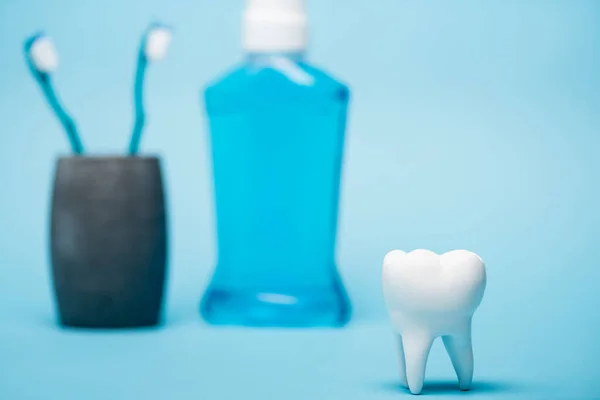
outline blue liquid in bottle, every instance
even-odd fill
[[[248,54],[244,63],[208,87],[205,92],[205,102],[209,125],[209,141],[212,156],[218,244],[217,263],[212,279],[201,302],[201,315],[210,324],[285,327],[341,326],[348,322],[350,315],[350,304],[335,263],[335,255],[339,192],[349,91],[347,87],[324,72],[306,63],[302,54],[261,54]]]

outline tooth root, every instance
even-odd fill
[[[406,374],[406,368],[405,357],[402,339],[402,336],[398,335],[397,338],[398,347],[399,373],[400,377],[401,385],[408,388],[408,384]]]
[[[460,390],[469,390],[471,386],[473,376],[474,364],[471,337],[470,333],[457,336],[444,336],[442,339],[456,373],[459,383]]]
[[[406,372],[406,376],[409,389],[412,394],[420,394],[423,387],[427,360],[434,338],[428,335],[405,333],[402,337],[403,348],[405,357]]]

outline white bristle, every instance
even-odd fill
[[[151,61],[158,61],[162,60],[166,56],[167,50],[171,41],[171,32],[168,28],[164,27],[156,27],[149,31],[146,38],[145,48],[144,50],[146,58]]]
[[[32,44],[29,51],[29,55],[33,65],[39,72],[48,73],[55,71],[58,66],[58,55],[51,39],[47,36],[41,36],[36,38]]]

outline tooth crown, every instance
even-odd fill
[[[398,250],[393,250],[385,256],[383,266],[383,288],[389,309],[401,308],[406,311],[411,311],[419,313],[454,313],[471,315],[481,302],[486,284],[486,276],[484,264],[479,256],[466,250],[456,250],[440,255],[427,250],[415,250],[409,253]]]
[[[466,250],[456,250],[440,255],[430,251],[419,249],[408,253],[398,250],[390,251],[383,260],[382,282],[384,295],[393,327],[397,334],[400,360],[400,376],[403,384],[408,387],[413,394],[418,394],[422,390],[428,354],[434,339],[441,336],[456,372],[461,390],[469,390],[472,381],[473,371],[473,357],[471,341],[471,323],[472,317],[482,300],[486,285],[486,276],[485,265],[479,256]]]

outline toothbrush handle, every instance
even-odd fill
[[[47,99],[54,112],[58,117],[66,132],[73,152],[77,154],[81,154],[84,152],[83,145],[81,141],[74,122],[72,118],[68,114],[60,103],[53,88],[49,75],[42,75],[40,78],[40,84]]]
[[[61,120],[64,127],[67,132],[68,138],[72,148],[73,152],[77,154],[81,154],[84,152],[83,145],[76,130],[75,124],[72,118],[67,115],[68,114],[63,113],[63,115],[59,117]]]
[[[129,149],[129,155],[136,155],[138,151],[142,133],[145,123],[145,114],[143,100],[143,86],[147,64],[147,61],[141,48],[140,51],[136,71],[134,89],[134,101],[135,119]]]
[[[136,113],[134,126],[131,141],[129,147],[129,154],[133,156],[138,153],[139,146],[141,139],[141,135],[143,127],[145,123],[145,116],[143,112]]]

